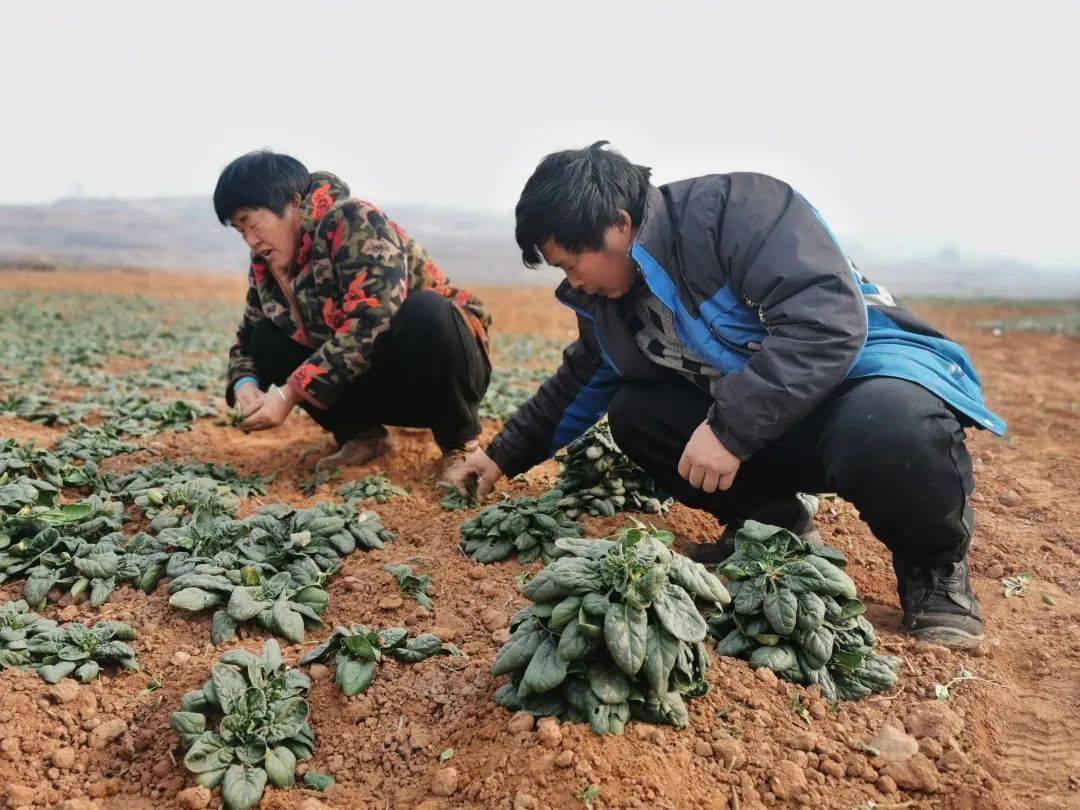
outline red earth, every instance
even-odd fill
[[[987,642],[971,653],[915,643],[901,632],[894,577],[887,554],[846,502],[825,500],[819,523],[824,540],[842,550],[886,650],[905,659],[897,688],[862,701],[843,703],[835,713],[817,694],[730,659],[715,658],[708,674],[710,693],[690,702],[691,725],[683,731],[631,722],[624,737],[597,737],[581,724],[543,729],[494,705],[490,662],[506,634],[507,617],[524,604],[513,578],[522,569],[514,561],[482,567],[457,551],[459,513],[443,512],[433,480],[437,451],[426,432],[395,430],[396,451],[304,497],[297,487],[327,439],[299,412],[277,431],[247,435],[204,418],[188,433],[164,433],[142,440],[143,452],[105,462],[110,470],[125,470],[163,456],[229,463],[240,472],[275,475],[268,495],[245,500],[242,513],[276,500],[301,505],[332,497],[341,480],[383,470],[412,496],[373,507],[398,537],[382,551],[352,554],[330,586],[326,627],[283,651],[290,662],[340,623],[435,631],[468,654],[462,659],[435,659],[413,666],[385,662],[365,695],[346,699],[320,669],[309,699],[317,743],[312,768],[337,779],[327,792],[267,789],[262,806],[269,808],[368,807],[560,807],[1066,808],[1080,806],[1080,596],[1077,572],[1080,553],[1080,343],[1072,336],[1006,331],[999,336],[975,324],[1040,311],[1032,304],[918,303],[915,310],[966,345],[982,375],[988,403],[1010,423],[1005,439],[975,430],[968,438],[977,473],[978,528],[972,550],[973,581],[987,621]],[[142,671],[107,674],[89,685],[48,687],[34,675],[8,671],[0,675],[0,792],[9,807],[132,808],[217,806],[219,799],[195,790],[167,718],[184,692],[201,685],[220,652],[209,644],[209,618],[170,610],[163,588],[150,595],[123,587],[101,609],[61,602],[44,611],[57,620],[121,619],[135,625]],[[242,283],[231,278],[137,273],[0,273],[0,289],[89,290],[186,300],[222,299],[242,304]],[[497,288],[476,291],[491,303],[498,332],[571,339],[574,323],[545,290]],[[383,565],[404,561],[433,576],[434,612],[402,599]],[[681,542],[709,540],[721,530],[710,516],[678,506],[656,523],[672,528]],[[869,743],[883,731],[910,733],[919,750],[905,762],[891,761]],[[0,417],[0,437],[53,442],[60,431]],[[551,484],[557,469],[549,462],[503,488],[506,492],[538,494]],[[1033,575],[1026,595],[1006,598],[1000,579],[1023,571]],[[608,534],[626,518],[585,519],[592,536]],[[975,679],[952,682],[949,701],[935,699],[935,685],[951,683],[962,667]],[[240,640],[249,650],[260,647],[264,637],[255,631]],[[0,586],[3,597],[18,598],[19,584]],[[801,698],[808,720],[793,711],[793,696]]]

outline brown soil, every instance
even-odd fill
[[[307,790],[266,791],[263,807],[584,807],[583,790],[597,788],[592,807],[948,807],[953,808],[1080,807],[1080,595],[1078,591],[1080,456],[1080,342],[1070,337],[1008,332],[998,338],[972,324],[1031,311],[1018,306],[922,305],[919,312],[965,343],[983,375],[988,402],[1011,423],[1005,440],[977,431],[969,439],[977,467],[978,532],[973,548],[974,583],[987,620],[989,642],[973,654],[913,643],[901,634],[894,578],[887,555],[847,503],[827,502],[819,523],[825,540],[843,550],[885,648],[906,659],[899,686],[887,694],[842,705],[834,715],[817,695],[725,658],[710,667],[708,696],[691,702],[691,725],[683,731],[632,722],[624,737],[596,737],[585,726],[563,725],[560,736],[523,729],[491,700],[500,681],[488,673],[507,616],[523,603],[512,578],[521,568],[512,562],[484,567],[465,559],[455,547],[460,514],[443,512],[431,481],[438,452],[423,432],[397,431],[395,453],[348,475],[380,471],[413,490],[412,498],[374,507],[399,537],[383,551],[353,554],[331,584],[327,629],[284,651],[290,661],[340,622],[434,630],[464,649],[469,658],[434,660],[415,666],[384,663],[367,695],[347,700],[328,679],[317,680],[310,697],[317,741],[315,758],[307,767],[332,774],[338,782],[323,796]],[[48,687],[33,675],[5,672],[0,678],[0,792],[10,805],[129,808],[182,806],[192,784],[167,719],[183,692],[201,685],[219,652],[209,645],[209,620],[168,609],[163,589],[149,596],[124,587],[97,612],[84,605],[50,605],[45,614],[60,620],[114,618],[134,623],[143,671],[109,675],[75,689]],[[138,455],[105,462],[112,469],[127,469],[160,454],[230,463],[241,472],[276,474],[268,496],[250,499],[243,509],[278,500],[303,505],[332,495],[338,480],[307,499],[296,488],[327,441],[311,421],[299,413],[277,432],[247,436],[203,419],[192,432],[150,436]],[[542,290],[486,290],[500,330],[564,338],[572,336],[573,320]],[[4,274],[0,288],[89,289],[147,294],[146,278],[137,274]],[[397,590],[382,565],[403,560],[434,575],[434,612],[391,599]],[[240,282],[154,276],[153,295],[241,299]],[[886,725],[918,738],[919,753],[903,764],[891,763],[866,745]],[[713,538],[719,530],[712,518],[678,506],[662,522],[688,541]],[[0,435],[49,443],[59,431],[0,418]],[[505,488],[514,492],[541,492],[556,471],[550,463]],[[1026,570],[1035,576],[1026,596],[1005,599],[999,578]],[[947,684],[962,666],[982,679],[955,683],[948,704],[934,700],[934,683]],[[605,534],[620,521],[587,519],[590,530]],[[809,722],[793,712],[793,695],[809,710]],[[254,632],[241,643],[255,650],[264,637]],[[1010,489],[1020,502],[1008,507],[998,497]],[[8,585],[0,593],[14,598],[20,586]]]

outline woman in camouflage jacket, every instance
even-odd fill
[[[390,448],[385,424],[430,428],[444,455],[444,464],[474,445],[480,430],[476,410],[489,382],[488,331],[491,320],[480,302],[467,291],[452,286],[423,248],[375,206],[349,196],[349,188],[332,173],[311,173],[294,157],[259,151],[239,157],[222,171],[213,197],[218,220],[235,228],[252,250],[246,306],[229,359],[226,398],[245,417],[240,426],[246,431],[270,429],[281,425],[298,404],[337,439],[340,450],[320,462],[320,467],[365,463]]]

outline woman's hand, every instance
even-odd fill
[[[262,404],[264,394],[254,382],[248,381],[236,389],[234,401],[236,411],[246,418],[257,410]]]
[[[271,386],[269,390],[261,396],[261,404],[239,424],[240,428],[246,432],[254,430],[264,430],[276,428],[284,422],[298,402],[297,397],[289,387],[283,387]]]
[[[457,463],[453,465],[446,471],[445,480],[454,486],[463,497],[467,495],[466,486],[471,477],[476,477],[478,480],[476,496],[481,499],[491,491],[495,483],[503,474],[497,464],[482,450],[476,450]]]
[[[685,447],[678,466],[679,475],[693,486],[707,493],[715,493],[718,489],[726,491],[731,487],[741,463],[739,459],[728,451],[715,435],[707,422],[703,422],[694,432]]]

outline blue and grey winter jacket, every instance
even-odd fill
[[[901,306],[888,292],[858,274],[815,209],[786,183],[761,174],[737,173],[701,177],[650,188],[645,215],[631,253],[649,290],[671,310],[678,335],[686,345],[725,375],[711,386],[715,401],[706,419],[727,450],[744,460],[813,411],[843,380],[883,375],[910,380],[935,393],[968,423],[1002,435],[1006,424],[984,406],[978,376],[964,350]],[[587,294],[562,282],[555,297],[578,313],[579,337],[565,350],[561,367],[509,420],[487,450],[506,475],[515,475],[549,457],[601,419],[622,380],[665,380],[675,373],[650,362],[633,339],[620,300]]]

